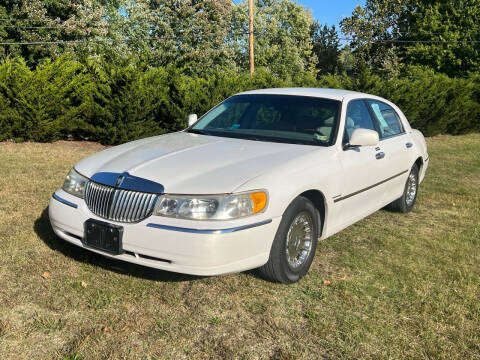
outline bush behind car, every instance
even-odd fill
[[[452,78],[419,68],[412,68],[399,78],[385,79],[363,71],[356,78],[345,75],[330,75],[315,79],[310,73],[293,80],[279,79],[260,67],[252,78],[247,72],[240,74],[229,70],[212,72],[202,77],[185,75],[181,69],[170,67],[155,68],[128,64],[113,64],[92,59],[81,63],[68,56],[64,56],[54,61],[46,61],[32,71],[21,58],[8,59],[0,65],[0,140],[29,141],[46,142],[70,138],[98,141],[104,144],[117,144],[136,139],[184,129],[188,113],[202,114],[226,97],[244,90],[278,87],[323,87],[347,89],[375,94],[390,99],[402,108],[413,127],[421,130],[426,136],[475,132],[480,130],[480,76],[472,75],[467,78]]]

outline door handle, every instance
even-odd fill
[[[377,153],[375,157],[377,158],[375,159],[381,159],[385,157],[385,153],[384,152],[380,152],[378,153]]]
[[[413,147],[413,144],[410,142],[408,142],[405,144],[407,148],[409,148]]]

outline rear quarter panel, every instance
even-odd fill
[[[423,163],[422,167],[420,170],[420,182],[424,181],[425,174],[428,167],[429,162],[429,158],[427,144],[423,134],[418,130],[414,129],[412,129],[412,139],[415,143],[415,147],[418,151],[418,155],[422,157]]]

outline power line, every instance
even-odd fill
[[[463,42],[472,43],[479,43],[479,40],[430,40],[390,39],[372,39],[364,40],[366,39],[344,38],[338,38],[338,40],[343,41],[375,42],[394,43],[465,43]],[[72,23],[67,25],[53,26],[29,26],[7,25],[0,25],[0,28],[14,28],[34,30],[35,29],[53,29],[64,30],[68,28],[68,25],[73,25]],[[251,33],[247,31],[237,32],[236,33],[230,32],[229,35],[248,35]],[[83,30],[88,29],[101,30],[103,29],[98,27],[92,28],[91,26],[87,28],[83,28]],[[262,37],[266,35],[264,34],[255,32],[254,35]],[[284,34],[280,34],[280,36],[285,37],[289,35]],[[211,37],[218,37],[212,34]],[[428,35],[435,35],[435,33],[431,33],[433,34]]]
[[[67,28],[67,25],[51,26],[28,26],[10,25],[0,25],[0,28],[10,28],[29,29],[63,29]]]
[[[106,39],[92,40],[69,40],[47,41],[18,42],[0,42],[0,46],[16,45],[21,46],[41,45],[58,44],[79,43],[100,42],[129,42],[134,40],[132,39]],[[480,43],[480,41],[414,41],[388,40],[373,40],[369,41],[364,41],[370,43],[427,43],[434,44],[457,43]],[[160,38],[151,38],[148,40],[163,40],[172,39],[175,37],[164,37]],[[347,39],[341,38],[338,40],[345,41],[352,41],[352,39]]]
[[[18,19],[0,18],[0,28],[8,28],[31,29],[65,29],[70,26],[81,25],[92,28],[91,23],[102,23],[105,25],[110,25],[105,19],[87,20],[85,24],[74,21],[69,22],[70,18],[61,23],[52,19],[37,20],[31,19]],[[414,42],[437,43],[471,42],[479,42],[475,40],[413,40],[391,39],[380,39],[362,40],[350,38],[340,38],[338,40],[347,41],[383,42]],[[54,26],[49,26],[43,25],[39,26],[35,25],[1,25],[1,21],[28,22],[40,22],[57,24]],[[444,33],[422,33],[393,31],[392,34],[403,35],[419,35],[428,36],[447,35]],[[480,34],[478,31],[463,35],[476,35]],[[240,35],[249,35],[249,31],[242,33],[237,33]],[[262,36],[262,34],[254,32],[255,36]],[[279,36],[285,36],[284,34]]]
[[[52,41],[43,41],[21,42],[0,42],[1,47],[2,46],[13,45],[25,46],[36,45],[42,45],[61,44],[82,43],[95,42],[99,43],[100,42],[106,42],[111,41],[115,41],[111,39],[100,39],[98,40],[74,40]]]
[[[65,19],[67,20],[53,19],[27,19],[7,18],[0,18],[0,22],[21,22],[30,23],[34,22],[47,23],[52,23],[60,25],[60,24],[71,21],[74,18]],[[106,22],[106,20],[104,19],[92,19],[87,21],[91,23],[94,22]],[[77,21],[80,19],[75,19],[72,21]]]
[[[12,45],[25,46],[32,46],[51,45],[55,44],[59,45],[64,44],[83,43],[120,42],[127,42],[134,41],[134,39],[110,39],[105,38],[103,39],[89,39],[67,40],[30,41],[0,41],[0,46],[8,46]],[[420,43],[429,44],[444,44],[467,43],[480,43],[480,40],[413,40],[391,39],[370,39],[366,40],[351,38],[337,38],[341,41],[354,41],[368,43],[389,43],[412,44]],[[154,40],[158,41],[176,39],[176,35],[164,35],[166,36],[154,37],[143,37],[144,40]],[[243,31],[245,32],[231,33],[227,33],[226,37],[235,36],[250,35],[250,31]],[[214,34],[201,35],[203,39],[212,38],[217,38],[218,36]],[[258,37],[262,38],[263,37],[269,36],[269,34],[255,32],[254,34]],[[290,37],[286,34],[278,34],[282,37]]]
[[[412,40],[390,39],[373,39],[367,40],[348,38],[339,38],[339,40],[346,41],[352,41],[372,43],[427,43],[432,44],[455,43],[480,43],[480,41],[478,40]]]

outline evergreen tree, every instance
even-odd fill
[[[321,26],[318,21],[315,21],[312,26],[312,32],[313,52],[316,56],[318,61],[316,67],[319,75],[330,74],[334,74],[341,71],[341,65],[339,61],[340,51],[340,42],[337,30],[333,25],[330,29],[327,25]]]

